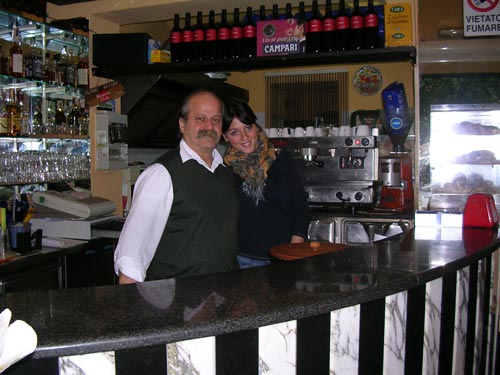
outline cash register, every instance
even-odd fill
[[[113,214],[116,209],[116,204],[109,200],[103,198],[90,195],[90,191],[76,191],[62,192],[49,190],[47,191],[37,191],[33,193],[33,202],[35,206],[36,217],[31,217],[32,230],[42,229],[44,236],[49,237],[67,238],[83,240],[89,240],[99,237],[97,226],[103,223],[109,222],[120,221],[120,216]]]

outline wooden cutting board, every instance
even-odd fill
[[[316,248],[312,248],[309,241],[304,243],[290,243],[282,244],[275,246],[270,249],[270,255],[274,258],[282,260],[293,260],[305,258],[319,255],[336,251],[343,250],[351,246],[343,244],[338,244],[327,242],[319,242],[320,247]]]

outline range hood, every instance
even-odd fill
[[[225,82],[219,79],[213,79],[204,74],[198,73],[184,73],[150,74],[140,75],[130,75],[113,77],[124,85],[126,93],[121,99],[121,113],[128,115],[128,136],[130,148],[173,148],[178,145],[179,139],[178,116],[182,101],[188,94],[197,89],[207,89],[213,91],[223,99],[233,99],[248,102],[249,98],[248,91]]]

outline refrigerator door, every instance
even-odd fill
[[[500,146],[500,104],[478,104],[476,105],[432,105],[430,119],[430,139],[431,197],[429,203],[430,209],[449,211],[463,211],[468,195],[475,193],[488,193],[493,195],[497,208],[500,204]]]

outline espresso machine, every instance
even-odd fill
[[[375,201],[375,195],[378,182],[378,157],[377,136],[337,136],[335,137],[313,137],[279,138],[271,139],[276,148],[285,148],[292,155],[306,190],[309,195],[309,202],[311,206],[343,209],[352,213],[359,208],[372,207]]]
[[[382,184],[378,208],[399,211],[413,210],[414,204],[412,161],[410,154],[405,148],[404,144],[408,135],[411,126],[411,122],[408,113],[406,98],[402,84],[395,82],[387,87],[382,94],[384,101],[384,108],[386,120],[384,123],[384,129],[389,136],[394,148],[389,155],[380,157],[380,180]]]

